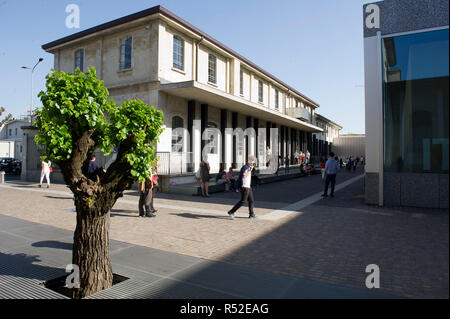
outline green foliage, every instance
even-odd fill
[[[117,108],[113,100],[108,100],[108,92],[103,82],[97,78],[94,67],[86,73],[82,73],[79,69],[73,74],[53,70],[46,78],[46,92],[40,92],[39,96],[44,106],[37,111],[37,119],[34,125],[39,129],[34,141],[43,146],[45,157],[55,163],[70,160],[73,149],[73,143],[81,137],[83,133],[92,129],[94,130],[92,137],[96,144],[95,149],[99,148],[107,155],[128,138],[132,138],[136,145],[126,156],[128,162],[132,167],[131,175],[142,182],[148,175],[149,168],[153,165],[155,149],[154,145],[162,131],[163,119],[163,113],[139,100],[127,101]]]

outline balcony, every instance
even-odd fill
[[[311,123],[311,116],[309,112],[305,109],[300,107],[298,108],[288,108],[286,109],[286,113],[287,115],[301,120],[306,122]]]

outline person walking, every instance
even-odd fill
[[[288,154],[285,158],[285,175],[289,174],[290,172],[290,158]]]
[[[320,162],[321,172],[322,176],[322,180],[325,180],[326,173],[325,172],[325,168],[326,164],[324,159],[322,158]]]
[[[154,185],[153,171],[150,171],[150,176],[145,181],[140,184],[140,188],[139,211],[139,217],[156,217],[157,210],[155,210],[153,205]]]
[[[266,166],[269,167],[271,163],[272,153],[271,149],[270,148],[268,144],[266,147]]]
[[[42,186],[42,184],[44,177],[45,176],[47,184],[47,188],[50,188],[50,174],[52,170],[50,161],[42,161],[41,164],[41,170],[39,188],[43,187]]]
[[[206,160],[202,160],[201,164],[200,165],[201,186],[202,188],[202,197],[210,197],[209,193],[208,195],[208,190],[209,176],[210,168],[209,164]]]
[[[340,169],[342,169],[343,165],[343,160],[344,159],[340,158],[339,163]]]
[[[324,194],[320,195],[323,197],[328,197],[328,189],[330,182],[331,184],[331,192],[330,196],[334,198],[334,192],[336,180],[336,176],[338,167],[338,163],[337,162],[334,158],[334,154],[335,153],[331,152],[328,157],[328,159],[325,165],[326,180],[325,185]]]
[[[309,151],[310,150],[307,150],[305,156],[305,158],[306,164],[310,164],[311,155]]]
[[[251,186],[251,182],[252,172],[254,169],[255,161],[256,161],[254,156],[249,156],[248,163],[242,167],[240,173],[239,178],[237,183],[239,188],[241,186],[241,196],[240,201],[227,213],[233,220],[235,216],[235,212],[243,206],[247,200],[248,201],[249,209],[249,218],[256,218],[256,215],[254,213],[254,199],[253,192]]]

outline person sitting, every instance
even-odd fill
[[[221,184],[227,184],[229,185],[231,183],[229,179],[228,180],[227,175],[223,167],[223,165],[221,165],[219,173],[216,176],[216,183],[220,185]],[[230,187],[226,185],[226,189]]]
[[[233,170],[232,166],[231,168],[230,166],[228,173],[227,171],[226,176],[231,185],[231,189],[237,192],[238,192],[238,190],[236,186],[236,181],[234,177]]]

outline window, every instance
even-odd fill
[[[9,136],[12,136],[12,129],[9,129]]]
[[[449,30],[438,30],[407,35],[383,38],[383,65],[384,133],[384,170],[389,172],[430,173],[448,173],[449,167],[449,71]]]
[[[182,117],[176,116],[172,118],[172,152],[177,153],[178,153],[182,152],[183,148],[183,130],[184,126]]]
[[[205,146],[207,150],[207,154],[218,154],[218,145],[219,137],[217,133],[217,129],[218,127],[215,123],[211,122],[208,122],[207,135],[208,133],[208,139],[205,145]]]
[[[279,91],[277,90],[275,90],[275,108],[278,109],[279,107]]]
[[[244,73],[241,67],[240,72],[240,94],[243,95],[244,95]]]
[[[258,102],[262,103],[264,102],[263,95],[263,81],[259,80],[258,83]]]
[[[132,37],[128,37],[124,39],[123,39],[121,43],[120,50],[120,63],[119,67],[121,71],[122,70],[131,69],[132,65],[131,60],[132,62]]]
[[[295,100],[295,107],[298,108],[299,107],[299,103],[298,100]]]
[[[179,70],[185,71],[184,70],[184,41],[178,37],[174,35],[173,42],[173,67]]]
[[[209,54],[208,59],[208,81],[215,84],[217,83],[217,79],[216,75],[217,71],[217,59],[213,54]]]
[[[18,129],[16,128],[15,128],[15,135],[16,137],[18,133]]]
[[[84,49],[80,49],[75,52],[75,62],[74,69],[80,69],[81,72],[83,72],[84,64]]]

